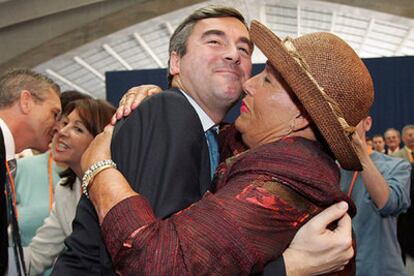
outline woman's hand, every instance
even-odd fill
[[[149,85],[141,85],[137,87],[133,87],[128,90],[123,96],[119,103],[119,106],[116,112],[113,116],[111,120],[111,125],[115,125],[117,121],[124,117],[127,117],[133,110],[137,108],[140,103],[147,97],[159,93],[163,90],[159,86],[153,85]]]
[[[344,202],[340,202],[329,207],[313,218],[300,228],[290,245],[283,254],[286,267],[287,275],[291,276],[296,275],[315,275],[342,270],[352,257],[354,253],[352,245],[352,224],[351,219],[347,213],[348,205]],[[337,220],[338,220],[337,228],[333,230],[328,230],[328,225]]]
[[[110,148],[113,130],[115,126],[108,124],[104,129],[104,131],[97,135],[91,143],[83,154],[81,161],[81,168],[84,173],[90,166],[99,161],[104,160],[111,159],[111,153]]]

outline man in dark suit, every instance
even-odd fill
[[[206,137],[215,126],[220,123],[229,108],[240,96],[243,82],[250,76],[252,45],[249,38],[248,29],[241,14],[234,9],[222,8],[205,8],[194,12],[177,28],[170,41],[169,84],[173,88],[150,98],[142,103],[138,109],[117,125],[112,142],[112,152],[114,161],[136,191],[145,196],[151,204],[157,216],[164,218],[187,207],[192,203],[200,199],[205,192],[214,188],[211,184],[211,173],[214,169],[215,163],[211,161],[211,142],[207,143]],[[91,202],[83,195],[79,203],[73,226],[73,233],[65,241],[67,249],[56,262],[53,275],[114,275],[111,262],[102,239],[97,215]]]
[[[15,153],[30,148],[42,151],[46,151],[53,135],[55,124],[55,120],[61,110],[59,97],[60,91],[60,87],[47,77],[32,71],[24,69],[20,69],[11,71],[0,77],[0,159],[1,157],[0,181],[0,275],[6,274],[8,263],[8,241],[7,230],[8,224],[5,192],[5,186],[6,178],[11,177],[6,174],[6,161],[13,159]]]

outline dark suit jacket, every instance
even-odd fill
[[[8,257],[8,246],[7,225],[7,213],[6,200],[4,190],[5,192],[6,171],[5,162],[6,158],[4,138],[0,128],[0,163],[1,161],[0,170],[0,275],[4,275],[7,271]]]
[[[200,120],[197,114],[186,98],[178,90],[169,90],[145,100],[129,117],[117,124],[114,133],[111,147],[114,160],[135,191],[145,196],[150,202],[157,216],[164,218],[187,207],[192,203],[200,199],[206,190],[210,188],[210,166],[208,148]],[[101,235],[100,228],[95,210],[89,200],[82,196],[78,206],[75,219],[73,223],[73,233],[65,241],[67,249],[59,258],[54,268],[53,275],[114,275],[110,258],[106,250]]]

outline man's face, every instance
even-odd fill
[[[379,136],[375,136],[374,138],[373,136],[373,146],[374,150],[375,150],[379,152],[383,152],[385,146],[385,142],[383,138],[384,137]]]
[[[386,132],[384,136],[385,136],[385,142],[388,147],[392,150],[393,150],[399,147],[400,142],[400,138],[397,132],[393,130],[390,130]]]
[[[48,148],[49,143],[50,143],[55,132],[54,126],[55,128],[56,119],[61,110],[61,105],[59,97],[50,87],[45,101],[41,102],[34,102],[33,108],[30,114],[30,122],[29,127],[32,133],[31,148],[38,150],[42,152],[46,151]]]
[[[414,129],[407,129],[404,133],[402,138],[405,145],[412,150],[414,149]]]
[[[209,18],[198,21],[194,26],[192,32],[187,41],[187,50],[183,57],[179,57],[173,52],[171,60],[171,74],[178,78],[182,89],[191,95],[204,110],[209,114],[217,112],[226,111],[233,103],[239,99],[242,88],[242,83],[247,80],[251,73],[251,56],[252,48],[248,31],[241,21],[231,17],[225,17],[221,18]]]

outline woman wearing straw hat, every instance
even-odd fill
[[[355,212],[353,205],[339,187],[339,173],[335,159],[346,169],[361,170],[361,164],[351,143],[354,127],[367,115],[373,100],[373,84],[368,71],[355,52],[341,39],[329,33],[316,33],[282,41],[268,29],[257,21],[253,21],[250,32],[252,40],[262,51],[268,59],[265,70],[243,84],[246,95],[243,101],[240,117],[236,120],[237,131],[231,126],[223,132],[229,142],[223,152],[238,153],[243,143],[251,149],[228,159],[221,164],[216,174],[216,194],[207,193],[201,201],[165,220],[157,220],[146,200],[131,189],[127,182],[110,161],[109,144],[111,136],[111,127],[95,140],[83,159],[83,167],[87,169],[84,179],[85,194],[89,194],[99,216],[104,238],[116,271],[122,274],[206,274],[229,275],[248,274],[262,271],[263,265],[283,252],[300,226],[332,203],[346,199],[350,204],[350,213]]]

